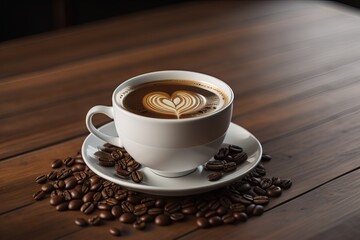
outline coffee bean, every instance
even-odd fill
[[[123,213],[121,207],[118,205],[116,205],[112,207],[111,212],[113,216],[117,218],[118,217]]]
[[[113,188],[107,187],[105,188],[101,191],[101,192],[103,199],[111,198],[114,194],[114,191],[111,189]]]
[[[237,166],[238,165],[234,162],[229,162],[225,164],[224,163],[223,170],[225,172],[232,172],[232,171],[236,170]]]
[[[229,152],[229,154],[232,155],[234,154],[243,152],[243,149],[241,147],[234,145],[230,145],[228,146]]]
[[[115,199],[121,201],[127,198],[127,191],[125,190],[118,190],[115,194]]]
[[[62,180],[68,177],[72,174],[71,169],[66,169],[63,171],[58,172],[57,179]]]
[[[279,186],[284,189],[286,190],[290,188],[292,185],[292,181],[289,179],[285,179],[283,180],[282,180]]]
[[[142,198],[140,196],[136,195],[129,195],[126,200],[127,201],[135,205],[140,203]]]
[[[43,191],[41,190],[33,194],[33,198],[36,200],[40,200],[44,198],[46,195],[47,194]]]
[[[99,216],[101,219],[108,220],[112,220],[114,218],[112,214],[108,211],[103,211],[105,210],[101,211],[100,210]]]
[[[41,190],[46,193],[49,193],[53,191],[54,190],[54,186],[52,184],[48,183],[43,185],[42,184]]]
[[[239,152],[241,153],[237,153],[233,155],[232,154],[233,162],[235,162],[237,166],[238,165],[239,165],[245,162],[248,158],[247,154],[244,152]]]
[[[93,200],[93,198],[94,192],[89,192],[85,194],[82,199],[84,203],[85,202],[92,202]]]
[[[111,153],[110,153],[103,151],[98,151],[93,154],[99,158],[107,159],[111,159],[112,158]]]
[[[219,160],[223,160],[229,153],[229,149],[227,148],[220,148],[218,152],[214,157],[214,159]]]
[[[117,204],[118,204],[118,200],[117,200],[114,198],[109,198],[105,200],[108,205],[113,206]]]
[[[185,208],[182,209],[182,213],[188,215],[192,215],[196,213],[197,212],[197,208],[196,206],[193,206]]]
[[[216,210],[217,214],[218,215],[222,216],[228,213],[228,211],[226,207],[222,206],[221,206]]]
[[[214,216],[212,217],[208,220],[211,225],[213,226],[217,226],[222,224],[223,222],[220,216]]]
[[[71,210],[79,210],[81,207],[83,203],[82,200],[78,199],[74,200],[71,200],[68,205],[68,209]]]
[[[99,176],[95,175],[93,177],[92,175],[89,179],[91,185],[98,183],[100,183],[101,178]]]
[[[71,157],[66,157],[68,158],[64,159],[63,163],[68,167],[72,167],[70,166],[74,165],[75,161],[76,160]]]
[[[53,195],[55,196],[51,196],[50,199],[50,205],[55,206],[65,201],[64,197],[61,195]]]
[[[75,164],[78,165],[85,165],[85,163],[83,159],[79,158],[75,158]]]
[[[206,212],[204,216],[207,218],[209,218],[213,216],[216,216],[217,215],[217,211],[215,210],[211,210],[207,212]]]
[[[265,154],[263,154],[261,158],[261,161],[266,161],[267,162],[271,160],[273,158],[269,155]]]
[[[143,176],[141,172],[139,171],[135,171],[131,173],[131,177],[132,181],[136,183],[140,183],[143,179]]]
[[[116,164],[115,163],[114,159],[99,158],[98,160],[99,164],[100,165],[104,167],[112,167]]]
[[[82,164],[78,164],[78,163],[74,165],[71,167],[72,172],[76,173],[74,172],[80,172],[85,170],[86,166]]]
[[[231,201],[228,197],[224,196],[222,196],[219,201],[221,203],[219,204],[227,208],[231,205],[232,202]]]
[[[91,214],[94,210],[95,208],[93,203],[89,202],[86,202],[81,206],[80,211],[83,212],[85,214]]]
[[[114,236],[120,236],[121,235],[121,231],[117,228],[116,227],[112,227],[109,229],[109,233]]]
[[[90,185],[90,190],[93,191],[100,191],[101,193],[103,186],[101,182],[97,183],[95,183]]]
[[[99,210],[101,210],[110,211],[112,208],[112,206],[108,205],[109,204],[99,202],[97,205],[96,205]]]
[[[141,167],[141,164],[137,163],[130,166],[127,166],[126,170],[130,172],[133,172],[137,170]]]
[[[65,200],[70,201],[72,198],[71,193],[67,190],[63,191],[63,194],[62,194]]]
[[[124,213],[120,216],[119,221],[120,219],[120,222],[129,224],[133,223],[136,219],[136,217],[131,213],[126,213],[128,212]]]
[[[147,214],[147,210],[148,210],[146,206],[143,204],[138,205],[134,206],[133,214],[136,216],[140,216],[145,214],[146,212]]]
[[[266,170],[263,168],[256,168],[255,170],[258,175],[261,176],[265,176],[266,174]]]
[[[144,222],[152,222],[154,220],[154,216],[147,214],[140,216],[140,218],[139,219]]]
[[[172,222],[172,221],[168,215],[161,214],[161,215],[156,216],[154,221],[155,223],[156,224],[162,226],[167,226],[171,224]]]
[[[88,185],[88,183],[87,185],[84,181],[84,183],[81,187],[81,192],[84,194],[88,193],[90,191],[90,187]]]
[[[170,202],[166,204],[164,208],[166,212],[171,213],[173,213],[178,211],[182,208],[181,207],[178,202]]]
[[[122,169],[116,169],[116,171],[119,177],[127,179],[130,175],[131,173],[129,171]]]
[[[246,222],[248,218],[247,214],[244,212],[234,212],[233,215],[235,219],[241,222]]]
[[[257,216],[258,216],[262,215],[264,211],[264,207],[261,205],[256,205],[252,212],[252,215]]]
[[[57,211],[64,211],[68,209],[68,202],[65,202],[61,203],[57,205],[55,206],[57,207],[55,207]]]
[[[166,203],[166,200],[163,198],[159,198],[161,199],[157,199],[155,202],[155,207],[160,208],[164,207]]]
[[[248,183],[244,183],[240,185],[237,189],[238,191],[242,192],[246,192],[251,189],[251,185]]]
[[[253,189],[254,188],[250,189],[247,193],[249,195],[253,197],[257,196],[259,195],[255,193]]]
[[[209,223],[209,220],[203,217],[199,217],[196,222],[198,224],[196,225],[202,228],[208,228],[212,225]]]
[[[61,159],[57,159],[53,161],[51,165],[52,168],[57,168],[61,167],[63,163]]]
[[[76,181],[75,177],[70,177],[64,180],[65,184],[65,189],[70,189],[74,188],[77,184],[77,179]]]
[[[281,195],[282,191],[282,189],[278,186],[273,185],[267,189],[267,195],[271,197],[279,197]]]
[[[247,194],[243,194],[242,197],[246,200],[250,202],[254,201],[253,200],[253,197],[251,195]],[[246,204],[245,202],[244,204]]]
[[[214,160],[212,161],[208,161],[205,165],[205,169],[209,171],[221,171],[223,168],[224,164],[225,163],[219,160]]]
[[[101,224],[101,219],[97,216],[96,215],[88,219],[88,222],[90,225],[97,226]]]
[[[70,190],[69,191],[71,195],[71,198],[74,199],[81,199],[82,198],[82,194],[78,191],[74,189]]]
[[[197,217],[204,217],[206,213],[206,211],[199,211],[194,215]]]
[[[269,178],[263,178],[260,183],[260,187],[264,189],[265,189],[269,188],[272,184],[272,180]]]
[[[216,181],[220,179],[221,179],[222,175],[223,175],[222,172],[216,172],[209,174],[207,177],[209,181]]]
[[[185,217],[186,216],[182,213],[174,213],[170,214],[170,216],[171,220],[176,221],[180,221],[184,219]]]
[[[79,226],[83,227],[88,225],[87,221],[83,218],[76,218],[75,220],[75,224]]]
[[[123,212],[128,213],[133,212],[134,208],[134,205],[132,203],[125,201],[121,203],[121,207],[123,211]]]
[[[222,215],[222,220],[224,224],[231,224],[235,222],[235,218],[234,218],[233,214],[227,214],[223,216]]]
[[[254,192],[260,195],[266,195],[267,193],[265,192],[267,191],[258,186],[255,186],[253,190]]]
[[[54,196],[61,196],[59,195],[63,196],[63,191],[58,189],[56,189],[52,191],[50,195],[51,197]]]
[[[138,230],[143,230],[145,228],[146,224],[146,223],[141,221],[137,221],[133,223],[133,228],[134,228]]]
[[[93,201],[96,202],[100,201],[102,198],[102,196],[100,192],[95,192],[93,196]]]
[[[163,213],[163,209],[161,208],[151,208],[148,210],[148,214],[154,216],[155,216],[159,215]]]
[[[37,183],[42,184],[46,182],[47,182],[47,176],[45,175],[41,175],[39,176],[35,179],[36,184]]]
[[[48,173],[47,177],[49,180],[53,180],[57,179],[58,172],[56,171],[50,171],[52,172]]]
[[[65,182],[62,180],[58,180],[54,181],[53,185],[55,189],[64,189],[65,187]]]
[[[269,203],[269,198],[266,196],[256,196],[255,198],[254,196],[253,202],[256,204],[265,205]]]
[[[145,206],[149,208],[150,207],[154,206],[155,204],[155,199],[153,198],[143,198],[141,201],[141,203],[145,205]]]
[[[261,182],[261,179],[256,177],[253,177],[249,179],[249,183],[254,186],[259,186]]]
[[[273,177],[272,180],[273,185],[278,186],[280,186],[281,182],[281,179],[277,177]]]
[[[249,204],[251,205],[247,206],[246,211],[247,214],[249,215],[253,215],[253,212],[256,206],[256,204]]]
[[[246,208],[245,205],[244,205],[241,203],[235,203],[231,205],[230,204],[230,209],[234,212],[241,212],[245,211]]]
[[[83,184],[87,178],[87,174],[83,171],[81,171],[73,173],[75,180],[76,178],[77,184]]]

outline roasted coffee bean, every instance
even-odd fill
[[[216,210],[217,214],[218,215],[222,216],[228,213],[228,211],[226,207],[222,206],[221,206]]]
[[[163,213],[163,209],[161,208],[151,208],[148,210],[148,214],[154,216],[155,216],[159,215]]]
[[[118,163],[115,165],[115,169],[116,171],[125,170],[127,169],[127,165],[125,161],[124,160],[124,159],[121,160],[116,162]]]
[[[176,221],[180,221],[184,219],[185,217],[186,216],[182,213],[174,213],[170,214],[170,216],[171,220]]]
[[[255,186],[253,189],[254,192],[260,195],[266,195],[267,193],[265,192],[267,191],[258,186]]]
[[[209,202],[208,205],[210,210],[215,210],[220,206],[220,202],[217,200],[213,200]]]
[[[117,200],[114,198],[109,198],[105,200],[108,205],[113,206],[117,204],[118,204],[118,200]]]
[[[225,172],[232,172],[232,171],[236,170],[237,166],[238,165],[234,162],[229,162],[225,164],[224,163],[223,170]]]
[[[125,200],[135,205],[139,204],[140,203],[142,198],[140,196],[136,195],[128,195],[127,199]]]
[[[92,175],[89,179],[91,185],[95,184],[100,183],[101,179],[99,176],[95,175],[93,177]]]
[[[218,152],[214,157],[214,159],[219,160],[223,160],[229,153],[229,149],[227,148],[220,148]]]
[[[254,188],[250,189],[247,193],[249,195],[253,197],[257,196],[259,195],[255,193],[253,189]]]
[[[72,198],[70,191],[66,190],[62,192],[64,193],[62,194],[65,200],[70,201]]]
[[[56,171],[50,171],[52,172],[48,173],[47,177],[49,180],[53,180],[57,179],[57,176],[58,172]]]
[[[85,163],[83,159],[79,158],[75,158],[75,164],[84,165],[85,165]]]
[[[102,198],[102,196],[100,192],[95,192],[93,196],[93,201],[96,202],[100,201]]]
[[[101,220],[98,216],[94,216],[88,219],[88,223],[91,225],[96,226],[101,224]]]
[[[164,210],[165,208],[165,211],[169,213],[173,213],[179,211],[181,209],[181,205],[177,202],[170,202],[166,204]]]
[[[234,212],[233,215],[235,219],[241,222],[246,222],[248,218],[247,214],[244,212]]]
[[[182,209],[182,213],[188,215],[192,215],[196,213],[197,211],[197,207],[195,206],[190,206],[192,207],[187,207]]]
[[[65,187],[65,182],[62,180],[58,180],[54,181],[53,185],[55,189],[64,189]]]
[[[140,183],[143,179],[143,174],[139,171],[135,171],[131,173],[131,177],[132,181],[136,183]]]
[[[199,211],[194,215],[197,217],[204,217],[206,213],[206,211]]]
[[[141,203],[145,205],[145,206],[149,208],[150,207],[154,206],[155,204],[155,199],[151,198],[143,198],[141,201]]]
[[[65,202],[61,203],[57,205],[55,206],[57,207],[55,207],[57,211],[64,211],[68,209],[68,202]]]
[[[162,226],[167,226],[171,224],[172,222],[171,218],[167,215],[163,214],[156,216],[154,221],[155,223],[156,224]]]
[[[281,181],[279,186],[284,189],[286,190],[290,188],[292,185],[292,181],[289,179],[285,179]]]
[[[87,194],[90,190],[90,186],[89,188],[88,183],[87,185],[85,181],[84,183],[81,187],[81,191],[83,194]]]
[[[155,203],[155,207],[160,208],[164,207],[166,203],[166,200],[163,198],[159,198],[161,199],[157,199]]]
[[[242,197],[250,202],[253,201],[253,196],[252,196],[248,194],[243,194]]]
[[[262,168],[257,168],[255,169],[256,173],[258,173],[259,176],[265,176],[266,174],[266,170]]]
[[[80,211],[84,213],[85,214],[91,214],[94,210],[95,209],[94,204],[90,202],[87,202],[85,203],[81,206]]]
[[[231,224],[235,222],[235,216],[234,218],[233,214],[227,214],[223,216],[222,215],[222,220],[224,224]]]
[[[267,189],[267,195],[271,197],[279,197],[281,195],[282,191],[282,189],[278,186],[273,185]]]
[[[199,217],[196,222],[198,227],[204,228],[208,228],[212,225],[210,224],[208,219],[203,217]]]
[[[266,196],[256,196],[255,198],[254,196],[253,202],[256,204],[265,205],[269,203],[269,198]]]
[[[55,196],[51,196],[50,199],[50,205],[55,206],[65,201],[64,197],[61,195],[53,195]]]
[[[237,189],[238,191],[242,192],[246,192],[251,189],[251,185],[248,183],[244,183],[240,185],[239,185]]]
[[[121,231],[117,228],[116,227],[112,227],[109,229],[109,233],[114,236],[120,236],[121,235]]]
[[[114,159],[110,159],[100,158],[98,159],[99,165],[100,165],[104,167],[112,167],[116,164],[115,163]]]
[[[84,171],[86,167],[86,166],[82,164],[78,164],[78,163],[74,165],[71,167],[72,172],[77,172]]]
[[[57,179],[62,180],[68,177],[72,174],[71,169],[66,169],[63,171],[58,172]]]
[[[246,209],[246,213],[249,215],[253,215],[253,212],[256,206],[256,204],[251,204],[249,205],[248,205]]]
[[[121,207],[123,211],[123,212],[128,213],[133,212],[134,208],[134,205],[132,203],[125,201],[121,203]]]
[[[93,184],[90,185],[90,190],[93,191],[97,191],[101,192],[103,188],[103,186],[101,182]]]
[[[148,210],[146,206],[143,204],[138,205],[134,206],[133,214],[136,216],[140,216],[145,214],[146,212],[147,214],[147,210]]]
[[[263,154],[261,158],[261,161],[266,161],[266,162],[271,160],[273,158],[269,155],[265,154]]]
[[[239,165],[243,163],[247,160],[248,156],[247,155],[245,152],[240,152],[242,153],[237,153],[233,155],[232,154],[233,162],[235,162],[237,166],[238,165]]]
[[[33,198],[36,200],[40,200],[44,198],[45,198],[46,194],[44,191],[41,190],[33,194]]]
[[[231,201],[228,197],[224,196],[222,196],[219,201],[221,203],[219,204],[227,208],[231,205],[232,202]]]
[[[116,151],[111,152],[111,158],[109,159],[114,160],[116,160],[121,159],[122,155],[121,151],[119,155],[119,152],[115,150]]]
[[[79,210],[81,207],[83,203],[82,200],[78,199],[74,200],[71,200],[68,205],[68,209],[71,210]]]
[[[85,202],[92,202],[93,200],[93,198],[94,192],[89,192],[85,194],[82,199],[84,203]]]
[[[273,185],[278,186],[280,186],[281,182],[281,179],[277,177],[273,177],[272,180]]]
[[[120,222],[130,224],[134,222],[135,222],[136,218],[135,215],[134,215],[131,213],[123,213],[120,217],[120,219],[119,217]]]
[[[70,177],[64,180],[65,184],[65,189],[70,189],[74,188],[77,184],[77,179],[76,181],[75,177]]]
[[[120,206],[118,205],[116,205],[112,207],[111,212],[113,216],[117,218],[118,217],[122,214],[122,210]]]
[[[131,159],[127,160],[127,167],[130,167],[134,165],[138,164],[133,158],[129,158]]]
[[[103,199],[106,199],[112,197],[114,195],[114,191],[111,189],[113,188],[107,187],[105,188],[101,191],[101,192]]]
[[[212,217],[208,220],[211,225],[213,226],[217,226],[222,224],[223,222],[220,216],[214,216]]]
[[[238,202],[244,204],[244,205],[248,205],[252,203],[252,200],[247,199],[243,197],[240,197]],[[249,196],[251,195],[246,195]]]
[[[48,183],[43,185],[42,184],[41,190],[46,193],[50,193],[54,190],[54,186],[52,184]]]
[[[82,198],[82,194],[78,191],[74,189],[70,190],[69,191],[71,195],[71,198],[74,199],[81,199]]]
[[[140,216],[140,220],[144,222],[152,222],[154,220],[154,216],[147,214]]]
[[[111,154],[107,152],[103,151],[98,151],[93,154],[99,158],[108,159],[112,158]]]
[[[71,157],[66,157],[68,158],[64,159],[63,163],[68,167],[70,167],[74,165],[75,161],[75,159]]]
[[[204,216],[207,218],[209,218],[213,216],[216,216],[217,215],[217,211],[215,210],[211,210],[207,212],[206,212]]]
[[[78,171],[80,172],[76,172],[73,174],[78,184],[83,184],[87,178],[87,174],[83,171]]]
[[[214,161],[209,161],[206,163],[205,164],[205,169],[209,171],[221,171],[223,169],[224,163],[223,161],[217,160],[212,160]]]
[[[232,155],[234,154],[243,152],[243,149],[241,147],[234,145],[230,145],[228,146],[229,152],[229,154]]]
[[[244,205],[241,203],[235,203],[231,205],[230,204],[230,209],[234,212],[241,212],[245,211],[246,208],[245,205]]]
[[[75,220],[75,224],[79,226],[83,227],[88,225],[88,222],[83,218],[76,218]]]
[[[110,211],[112,208],[113,207],[105,203],[98,203],[97,206],[98,209],[101,210]]]
[[[263,178],[260,183],[260,187],[264,189],[265,189],[269,188],[272,184],[272,180],[269,178]]]
[[[231,200],[231,201],[236,203],[241,201],[241,199],[243,199],[241,195],[239,194],[234,193],[229,196]]]
[[[254,186],[259,186],[261,182],[261,179],[256,177],[253,177],[249,179],[249,183]]]
[[[112,214],[108,211],[100,211],[99,216],[101,219],[108,220],[112,220],[114,218]]]
[[[41,175],[39,176],[35,179],[36,184],[37,183],[42,184],[46,182],[47,182],[47,176],[45,175]]]
[[[116,171],[119,177],[124,178],[129,178],[129,177],[131,173],[129,171],[122,169],[117,169]]]
[[[139,221],[134,222],[133,224],[133,228],[134,228],[138,230],[143,230],[145,228],[146,224],[146,223],[139,220]]]
[[[221,179],[222,175],[223,175],[222,172],[216,172],[209,174],[207,177],[209,181],[216,181],[220,179]]]
[[[51,167],[53,168],[57,168],[61,167],[63,163],[61,159],[56,159],[52,162]]]
[[[61,195],[62,196],[63,195],[63,191],[59,189],[56,189],[52,191],[50,195],[51,196],[60,196]]]
[[[127,198],[127,191],[125,190],[118,190],[115,194],[115,199],[121,201]]]
[[[130,166],[129,166],[125,169],[130,172],[133,172],[139,169],[141,165],[139,163],[135,163],[137,164],[134,164]]]
[[[257,216],[258,216],[262,215],[264,211],[264,207],[261,205],[256,205],[252,212],[252,215]]]

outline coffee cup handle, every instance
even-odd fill
[[[113,107],[101,106],[103,105],[99,105],[91,108],[88,112],[86,116],[86,125],[89,131],[97,137],[105,141],[106,142],[119,147],[123,147],[123,145],[119,137],[110,136],[101,132],[94,126],[92,122],[92,118],[94,115],[99,113],[104,114],[109,117],[109,118],[114,119]]]

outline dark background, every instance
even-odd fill
[[[0,0],[0,41],[3,41],[26,36],[43,32],[49,31],[98,20],[145,10],[151,8],[160,7],[173,4],[177,4],[189,0],[135,0],[131,1],[115,0],[51,0]],[[353,7],[360,8],[360,0],[340,0],[341,4],[345,4]]]

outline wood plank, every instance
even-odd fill
[[[228,27],[239,23],[248,24],[249,21],[274,14],[281,13],[287,15],[296,10],[303,9],[318,14],[318,8],[312,9],[313,4],[306,4],[293,2],[288,4],[274,3],[251,4],[247,2],[246,11],[243,3],[229,2],[225,4],[213,2],[205,3],[189,3],[176,6],[172,6],[119,18],[88,25],[75,27],[69,30],[48,33],[23,40],[11,41],[0,46],[0,70],[1,76],[8,76],[53,67],[57,65],[82,60],[117,51],[138,47],[140,38],[140,45],[149,45],[166,40],[178,39],[198,34],[204,31],[210,31],[214,29]],[[138,34],[150,29],[158,29],[152,34]],[[324,10],[328,12],[335,12],[331,10]],[[54,37],[58,40],[53,41]]]
[[[345,63],[360,58],[357,54],[356,36],[360,35],[360,28],[354,29],[354,25],[346,24],[337,17],[330,20],[325,18],[322,26],[318,21],[314,28],[309,29],[308,24],[319,16],[312,15],[307,18],[294,18],[290,21],[283,23],[275,21],[265,25],[252,26],[214,34],[206,34],[190,41],[181,41],[166,45],[159,45],[157,49],[149,48],[114,55],[108,59],[97,59],[85,64],[73,65],[50,72],[16,77],[1,84],[0,93],[0,102],[3,102],[0,117],[8,117],[20,112],[31,111],[51,104],[55,104],[98,91],[106,91],[115,87],[120,82],[130,77],[143,72],[157,70],[160,63],[163,69],[172,69],[177,68],[198,70],[207,72],[212,69],[227,69],[229,65],[232,70],[236,67],[245,69],[244,73],[252,74],[256,61],[256,67],[264,70],[273,69],[275,63],[282,61],[277,54],[282,53],[282,57],[288,62],[314,59],[314,55],[318,58],[330,55],[336,55],[337,64],[342,65],[342,56],[347,56]],[[282,31],[287,31],[289,37],[277,37]],[[245,45],[252,42],[248,48],[238,48],[242,41]],[[332,25],[331,31],[323,31],[328,24]],[[315,51],[312,56],[308,53],[310,46]],[[340,46],[329,52],[325,52],[328,48],[332,49],[340,43]],[[142,68],[138,70],[140,62],[143,62]],[[267,39],[267,42],[260,41],[256,39]],[[259,58],[264,59],[259,66]],[[210,42],[206,47],[203,41]],[[299,61],[296,65],[299,72]],[[60,85],[63,91],[59,91],[59,83]],[[344,55],[349,52],[353,54]],[[328,41],[324,44],[324,40]],[[334,57],[330,58],[334,61]]]
[[[360,233],[359,225],[360,215],[360,177],[359,179],[360,170],[358,169],[297,198],[265,213],[262,217],[251,219],[247,224],[238,224],[234,226],[225,226],[208,230],[201,230],[191,233],[180,239],[237,239],[240,235],[242,238],[255,239],[351,239],[355,239]],[[331,232],[331,235],[321,235],[327,232]],[[326,236],[326,238],[321,237]]]

